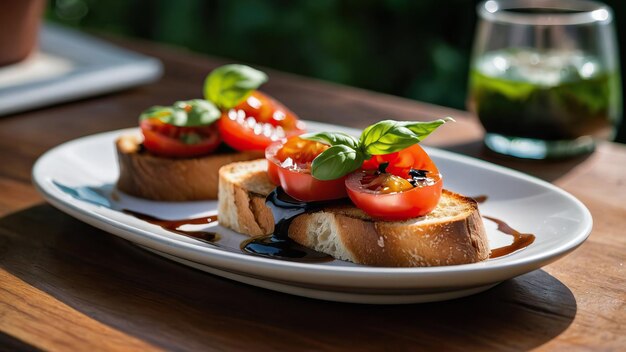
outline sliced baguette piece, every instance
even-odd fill
[[[219,171],[218,216],[219,224],[240,233],[254,237],[273,233],[274,223],[272,212],[265,204],[265,198],[275,187],[268,178],[267,172],[267,161],[263,159],[233,163],[222,167]]]
[[[141,146],[142,138],[140,134],[130,134],[122,136],[116,140],[116,147],[120,173],[117,183],[117,188],[126,193],[138,197],[162,201],[183,201],[216,199],[218,192],[218,172],[219,168],[232,162],[257,159],[263,156],[263,152],[238,152],[218,153],[200,157],[190,158],[171,158],[156,156],[142,150]]]
[[[429,215],[404,221],[382,221],[373,219],[355,206],[330,206],[320,211],[301,215],[294,219],[289,229],[289,237],[300,244],[340,259],[364,265],[397,267],[438,266],[472,263],[487,259],[490,252],[487,238],[477,204],[473,199],[444,189],[439,205]],[[264,204],[265,198],[274,187],[267,176],[267,163],[264,159],[227,165],[220,169],[219,198],[219,221],[221,225],[251,236],[267,235],[273,232],[273,217],[271,211]]]

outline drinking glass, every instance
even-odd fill
[[[597,140],[613,138],[621,116],[621,88],[618,53],[613,24],[613,15],[610,8],[599,2],[583,0],[489,0],[478,5],[479,21],[475,38],[470,75],[468,106],[479,118],[486,131],[484,141],[487,147],[497,152],[523,158],[540,159],[564,157],[592,151]]]

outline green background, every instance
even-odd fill
[[[478,1],[465,0],[213,0],[51,0],[46,15],[48,20],[93,31],[142,38],[171,44],[197,51],[248,63],[263,65],[281,70],[456,108],[465,109],[465,104],[470,54],[476,19],[475,8]],[[619,38],[626,37],[625,28],[620,23],[626,21],[626,7],[622,0],[606,1],[614,9]],[[622,126],[618,140],[626,142],[626,127]],[[623,52],[625,45],[621,45],[622,59],[626,56]]]

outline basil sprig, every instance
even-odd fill
[[[332,146],[314,158],[311,167],[311,173],[314,178],[321,180],[331,180],[340,178],[358,169],[364,162],[373,156],[394,153],[418,143],[424,139],[440,126],[447,122],[454,121],[451,117],[425,122],[384,120],[366,128],[358,140],[348,134],[337,132],[330,132],[310,133],[300,137]]]
[[[144,111],[140,116],[139,120],[151,119],[155,118],[165,123],[176,126],[183,127],[189,127],[209,125],[216,121],[221,115],[220,110],[213,104],[203,99],[194,99],[192,100],[175,102],[172,106],[153,106]]]
[[[352,148],[346,145],[338,144],[330,147],[315,158],[311,166],[311,174],[316,178],[320,180],[331,180],[339,178],[359,168],[364,163],[364,154],[357,149]]]
[[[189,127],[209,125],[216,121],[221,115],[220,109],[226,110],[235,106],[246,98],[262,84],[267,81],[267,75],[262,72],[248,66],[234,64],[219,67],[211,72],[206,78],[204,86],[204,93],[205,99],[196,99],[185,101],[179,101],[170,106],[153,106],[144,111],[140,116],[140,120],[156,118],[165,123],[181,127]]]
[[[339,132],[320,132],[318,133],[310,133],[302,136],[302,138],[333,146],[340,145],[344,145],[349,147],[353,149],[358,149],[359,145],[359,140],[352,136],[345,133]]]
[[[230,64],[218,68],[214,70],[206,77],[204,85],[204,95],[205,99],[213,103],[223,110],[230,109],[238,104],[261,85],[266,82],[268,78],[266,74],[249,66],[237,64]]]

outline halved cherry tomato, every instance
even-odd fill
[[[375,156],[363,164],[363,170],[352,173],[345,181],[348,195],[355,205],[374,218],[385,220],[402,220],[422,216],[432,211],[439,202],[443,186],[443,182],[440,174],[434,163],[422,148],[418,145],[414,145],[399,152],[386,155]],[[384,174],[374,172],[382,163],[389,163]],[[420,177],[413,178],[410,174],[411,169],[424,171],[412,171],[413,176],[419,173]],[[415,186],[411,185],[410,180],[414,182]]]
[[[291,138],[285,143],[278,142],[271,145],[266,149],[266,158],[268,161],[268,174],[270,179],[273,183],[282,187],[288,195],[298,200],[307,202],[337,199],[346,197],[345,177],[339,179],[328,181],[324,181],[316,179],[312,176],[310,171],[311,163],[315,157],[328,148],[328,146],[317,142],[302,139],[296,136]]]
[[[220,133],[225,143],[237,150],[264,150],[271,144],[279,140],[304,133],[304,123],[298,119],[296,115],[283,105],[272,98],[258,91],[254,91],[247,99],[234,108],[224,112],[218,123]]]
[[[367,172],[365,176],[362,177],[361,184],[367,189],[386,194],[411,190],[415,187],[411,182],[403,177],[384,172],[377,171],[375,172]]]
[[[163,122],[157,118],[143,120],[139,123],[144,137],[143,145],[149,151],[157,155],[169,157],[194,157],[210,153],[218,147],[221,141],[218,132],[216,123],[208,126],[190,127],[180,127],[171,125]]]
[[[363,163],[363,169],[366,170],[378,169],[379,165],[388,161],[389,165],[385,170],[389,173],[400,176],[408,176],[410,169],[423,170],[427,170],[434,173],[439,173],[439,172],[435,164],[424,150],[417,144],[398,152],[382,155],[376,155]]]

